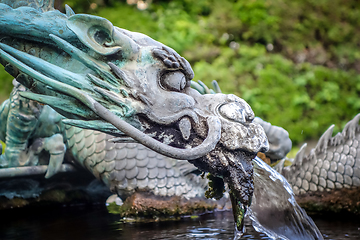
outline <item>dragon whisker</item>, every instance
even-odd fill
[[[101,86],[99,87],[104,88],[110,91],[112,91],[118,93],[121,91],[119,89],[114,87],[108,83],[97,77],[89,73],[90,74],[87,74],[88,79],[96,85]]]
[[[120,86],[119,82],[118,81],[113,75],[108,72],[109,68],[107,65],[100,62],[92,58],[88,55],[61,38],[56,36],[52,34],[48,35],[57,45],[60,48],[66,52],[71,56],[78,60],[94,71],[98,74],[105,80],[116,87]]]
[[[128,78],[124,72],[114,64],[111,62],[108,63],[108,64],[113,72],[115,73],[117,77],[118,77],[124,82],[125,86],[129,87],[130,88],[134,85],[133,81],[129,79]]]
[[[0,50],[0,57],[4,59],[6,61],[14,65],[21,71],[26,74],[36,79],[42,83],[53,88],[58,91],[66,95],[74,97],[82,102],[91,109],[95,108],[94,107],[93,104],[96,101],[84,92],[72,86],[57,81],[42,74],[38,72],[26,65],[21,62],[9,54],[2,50]]]
[[[67,112],[75,115],[82,118],[92,118],[96,117],[96,113],[95,115],[90,109],[86,108],[82,108],[82,103],[68,99],[60,98],[56,97],[37,94],[29,92],[21,92],[20,95],[25,98],[29,99],[49,105],[55,109],[56,109],[61,112],[67,111],[65,112]]]
[[[102,118],[113,125],[117,128],[122,131],[127,135],[145,146],[153,150],[166,156],[181,160],[195,160],[205,155],[214,149],[219,141],[221,136],[221,124],[220,120],[216,117],[211,116],[207,118],[207,123],[209,127],[208,133],[206,138],[201,144],[196,147],[189,149],[182,149],[170,146],[156,140],[137,129],[118,117],[113,113],[100,104],[94,100],[94,111]]]
[[[81,75],[74,73],[64,69],[39,58],[23,52],[4,44],[0,43],[0,48],[18,60],[30,67],[39,72],[55,79],[59,79],[59,81],[69,85],[89,91],[93,91],[91,85],[86,81],[84,79]]]

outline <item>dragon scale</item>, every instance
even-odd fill
[[[197,169],[188,162],[180,161],[166,157],[151,150],[140,144],[134,143],[114,143],[109,141],[113,136],[100,132],[92,130],[86,130],[71,126],[66,128],[65,133],[68,146],[75,160],[93,173],[95,177],[102,180],[113,192],[115,192],[123,199],[130,195],[136,190],[149,191],[159,196],[183,196],[187,198],[199,197],[203,196],[207,186],[207,182],[199,176],[190,172]]]
[[[302,194],[311,191],[328,191],[334,189],[348,188],[355,187],[360,187],[360,128],[359,124],[360,114],[346,124],[342,132],[338,133],[332,138],[334,125],[330,126],[320,138],[315,148],[310,151],[309,155],[305,155],[306,144],[303,145],[297,154],[291,166],[283,167],[283,162],[275,167],[288,181],[291,185],[295,194]]]

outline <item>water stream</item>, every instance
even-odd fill
[[[299,240],[321,240],[323,238],[319,230],[311,218],[306,213],[296,202],[294,194],[292,191],[291,187],[284,177],[269,166],[260,159],[256,157],[254,161],[254,183],[255,189],[252,203],[250,208],[247,213],[251,220],[252,220],[253,226],[258,232],[262,232],[266,234],[272,239]]]

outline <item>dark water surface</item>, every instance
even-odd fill
[[[78,207],[72,207],[48,209],[43,208],[26,210],[0,211],[0,240],[31,240],[35,239],[46,240],[116,240],[181,239],[233,239],[234,222],[231,212],[219,212],[206,214],[196,218],[186,218],[179,221],[154,223],[120,223],[118,216],[109,214],[104,206],[82,206]],[[343,218],[335,217],[334,219],[328,218],[313,218],[325,239],[360,239],[360,217]],[[246,234],[241,239],[269,239],[263,234],[255,232],[248,221]]]

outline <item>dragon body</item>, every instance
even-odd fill
[[[346,124],[342,132],[338,133],[332,138],[334,125],[330,126],[328,130],[322,135],[314,149],[313,148],[307,156],[305,153],[306,144],[305,143],[295,157],[291,166],[283,167],[284,160],[275,167],[288,181],[291,185],[295,194],[303,194],[308,192],[323,191],[329,191],[335,189],[358,187],[360,186],[360,128],[359,124],[360,114]]]
[[[7,143],[4,155],[0,155],[3,159],[7,159],[7,166],[13,167],[34,166],[41,164],[52,164],[45,160],[46,156],[42,156],[44,150],[49,152],[53,166],[48,168],[46,175],[47,179],[57,172],[60,165],[63,161],[67,150],[70,156],[64,161],[74,163],[87,169],[97,178],[102,181],[113,191],[124,199],[130,195],[136,190],[147,190],[159,196],[182,196],[187,198],[202,197],[207,187],[207,181],[194,173],[196,167],[186,161],[178,161],[155,152],[138,143],[116,143],[109,141],[113,136],[98,131],[69,126],[62,123],[63,117],[48,106],[43,106],[22,97],[18,93],[27,90],[14,80],[15,86],[9,99],[2,104],[0,108],[1,126],[7,126],[1,130],[1,140]]]
[[[193,173],[197,169],[190,163],[166,157],[151,150],[140,144],[134,143],[116,143],[109,141],[113,136],[94,130],[86,130],[72,126],[67,128],[65,134],[69,148],[75,161],[79,163],[87,169],[96,177],[104,182],[112,192],[116,192],[123,200],[137,190],[148,191],[159,196],[182,196],[186,198],[203,197],[207,186],[207,182],[199,176]]]

